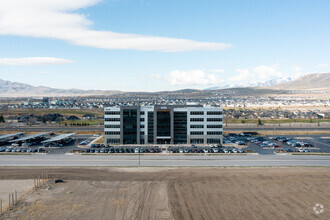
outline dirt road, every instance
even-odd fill
[[[46,186],[26,193],[20,200],[18,207],[3,214],[0,219],[25,219],[330,219],[330,168],[89,168],[46,168],[50,178],[61,178],[66,182],[57,184],[51,183],[48,190]],[[45,170],[40,168],[0,168],[0,180],[7,179],[31,179],[41,174]],[[312,208],[318,203],[323,204],[323,213],[316,214]]]

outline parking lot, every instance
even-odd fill
[[[92,135],[74,135],[71,141],[70,139],[67,143],[63,142],[61,145],[55,144],[44,144],[40,142],[48,138],[50,138],[54,135],[49,135],[45,137],[46,138],[33,143],[24,144],[24,143],[19,144],[6,142],[1,145],[0,146],[0,153],[13,153],[17,154],[28,153],[40,153],[59,154],[63,154],[77,150],[82,150],[78,146],[81,141],[88,140],[92,140],[96,138],[94,137],[93,139]]]
[[[231,136],[227,136],[227,140],[231,142],[231,143],[235,143],[238,147],[242,147],[247,150],[251,150],[260,154],[272,154],[275,152],[284,152],[291,153],[296,152],[305,153],[309,152],[322,153],[330,153],[330,139],[323,135],[315,135],[307,136],[301,135],[299,136],[287,135],[285,136],[259,136],[253,137]]]
[[[223,142],[223,145],[218,144],[206,145],[139,145],[124,146],[100,144],[93,144],[93,141],[98,137],[94,135],[73,135],[67,142],[63,142],[63,144],[44,144],[40,141],[32,145],[23,143],[19,144],[5,143],[0,146],[0,153],[38,153],[61,154],[72,152],[76,152],[92,154],[135,154],[139,153],[146,154],[152,154],[156,153],[161,154],[230,154],[256,153],[260,154],[291,153],[295,152],[300,153],[306,153],[310,152],[314,153],[330,153],[330,141],[329,137],[323,135],[297,136],[288,135],[286,136],[244,136],[236,134],[225,135]],[[52,138],[48,136],[43,139]]]

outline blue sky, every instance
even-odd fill
[[[257,82],[284,77],[295,77],[306,73],[330,72],[330,1],[324,0],[262,0],[258,1],[180,0],[54,0],[0,0],[0,79],[22,82],[37,86],[39,85],[62,88],[98,89],[132,91],[148,91],[171,90],[186,88],[195,88],[200,89],[228,84],[238,85],[250,82]]]

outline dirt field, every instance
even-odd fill
[[[27,193],[20,199],[18,207],[3,214],[0,219],[330,219],[330,168],[215,168],[208,168],[55,168],[47,169],[50,178],[61,178],[66,182],[57,184],[51,183],[49,189],[45,186]],[[0,168],[0,180],[13,179],[31,179],[43,173],[45,169],[37,168]],[[323,213],[317,214],[312,210],[316,203],[323,204]]]

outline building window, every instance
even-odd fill
[[[145,125],[140,125],[140,128],[145,128]]]
[[[145,115],[145,112],[144,111],[140,111],[140,115]]]
[[[222,135],[222,131],[209,131],[208,130],[207,135]]]
[[[221,140],[219,139],[207,139],[207,144],[220,144]]]
[[[107,144],[119,144],[120,143],[120,139],[107,139]]]
[[[105,125],[105,128],[120,128],[120,125]]]
[[[192,131],[191,130],[190,135],[204,135],[204,132],[202,131]]]
[[[145,132],[144,131],[140,131],[140,135],[145,135]]]
[[[120,115],[120,111],[105,111],[105,115]]]
[[[120,121],[120,118],[105,118],[105,121]]]
[[[145,121],[145,118],[140,118],[140,121],[143,122]]]
[[[190,125],[190,128],[204,128],[204,125],[198,124],[194,125]]]
[[[207,115],[222,115],[222,111],[209,111],[208,110]]]
[[[171,136],[171,116],[170,111],[166,110],[161,110],[157,111],[157,136],[162,137]]]
[[[190,115],[204,115],[204,112],[202,111],[192,111],[191,110]]]
[[[204,139],[200,138],[198,139],[190,139],[190,143],[193,144],[204,144]]]
[[[212,125],[207,125],[207,128],[222,128],[222,125],[218,124],[210,124]]]
[[[123,112],[123,144],[137,144],[137,126],[139,126],[137,123],[138,118],[137,117],[137,109],[124,109]]]
[[[190,121],[193,122],[200,122],[204,121],[204,118],[190,118]]]
[[[210,122],[218,122],[222,121],[222,118],[207,118],[207,121]]]
[[[120,131],[105,131],[105,135],[120,135]]]

